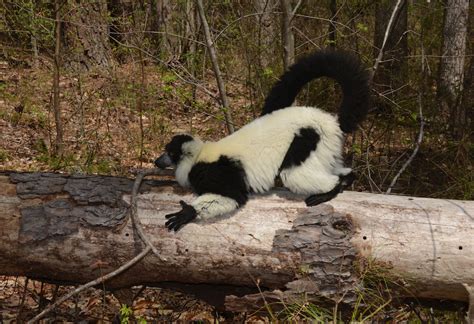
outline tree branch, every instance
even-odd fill
[[[220,69],[218,63],[216,51],[213,40],[212,41],[208,23],[205,15],[202,0],[198,0],[197,3],[200,18],[202,23],[207,46],[212,64],[218,87],[220,94],[222,104],[227,127],[229,133],[234,133],[234,126],[230,112],[229,104],[225,88]]]
[[[395,18],[397,15],[405,0],[398,0],[392,12],[389,22],[388,22],[383,41],[378,55],[375,61],[372,72],[370,80],[370,83],[372,83],[375,73],[381,61],[382,61],[383,53],[386,43],[392,29],[392,27],[394,23]]]
[[[394,185],[395,185],[398,179],[405,170],[413,160],[417,153],[420,147],[423,137],[424,124],[425,124],[422,111],[422,102],[421,104],[422,99],[421,98],[422,94],[420,92],[418,95],[419,106],[419,110],[420,126],[418,137],[416,143],[415,148],[412,153],[408,159],[403,165],[396,175],[392,180],[386,192],[386,194],[390,194]]]

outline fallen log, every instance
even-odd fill
[[[285,191],[277,191],[253,197],[243,209],[231,215],[189,224],[177,233],[168,232],[164,226],[164,215],[179,209],[179,200],[191,201],[193,196],[169,181],[146,180],[137,199],[138,214],[147,235],[160,252],[160,258],[151,253],[124,273],[106,282],[106,288],[117,289],[141,284],[178,289],[192,293],[212,303],[234,311],[246,311],[260,307],[265,302],[291,302],[302,299],[353,304],[364,285],[361,268],[374,263],[401,286],[400,293],[411,297],[441,299],[468,302],[474,285],[474,202],[346,192],[324,205],[307,209],[301,199]],[[115,269],[138,254],[144,247],[129,220],[129,203],[133,181],[126,178],[45,173],[25,173],[3,172],[0,178],[0,275],[18,275],[61,284],[77,284],[87,282]]]

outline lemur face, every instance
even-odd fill
[[[154,162],[157,167],[163,169],[170,166],[176,166],[183,156],[183,152],[182,147],[184,143],[194,140],[192,136],[188,135],[175,135],[172,139],[165,147],[165,152],[158,158]]]

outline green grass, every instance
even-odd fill
[[[272,321],[296,322],[333,323],[375,323],[386,322],[425,323],[429,322],[436,323],[463,323],[464,309],[446,310],[436,309],[424,306],[419,302],[405,303],[403,297],[412,295],[408,288],[411,284],[411,280],[400,275],[394,274],[390,267],[375,260],[366,259],[354,264],[354,271],[358,272],[359,285],[356,289],[356,301],[352,305],[336,304],[331,305],[326,302],[315,302],[303,294],[301,300],[290,303],[281,302],[275,305],[265,304],[265,309]],[[276,312],[275,309],[283,309]],[[415,297],[410,300],[417,300]]]
[[[8,152],[2,149],[0,149],[0,163],[2,163],[8,161],[9,157],[9,156]]]

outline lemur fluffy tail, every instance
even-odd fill
[[[357,126],[365,117],[368,111],[370,91],[369,86],[369,75],[365,68],[357,57],[347,52],[332,50],[322,50],[300,60],[289,68],[281,77],[279,81],[274,85],[266,99],[261,116],[275,111],[290,106],[294,101],[303,86],[312,80],[322,77],[328,77],[334,79],[340,84],[343,94],[343,99],[339,109],[339,121],[341,130],[345,132],[351,132],[355,130]]]

